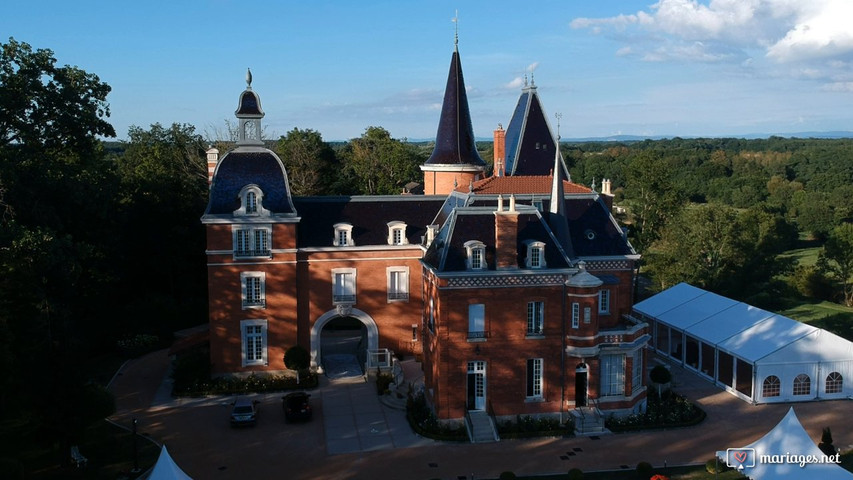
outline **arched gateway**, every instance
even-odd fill
[[[345,323],[349,320],[355,320],[361,323],[366,331],[366,351],[374,351],[378,349],[378,342],[379,340],[377,324],[370,315],[356,308],[339,308],[329,311],[319,317],[314,323],[311,330],[310,341],[311,367],[321,373],[323,373],[323,331],[325,326],[332,326]]]

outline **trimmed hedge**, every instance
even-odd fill
[[[531,438],[547,436],[556,437],[562,437],[573,436],[574,432],[574,420],[570,416],[565,423],[561,425],[557,419],[549,418],[536,418],[529,416],[524,416],[518,415],[515,422],[509,421],[499,422],[497,426],[498,432],[502,439],[514,439]]]
[[[662,400],[655,391],[651,389],[648,393],[648,402],[646,412],[642,414],[633,414],[621,417],[612,416],[606,419],[605,426],[613,432],[626,432],[642,430],[693,426],[703,421],[707,414],[700,408],[682,396],[669,391],[664,392]]]
[[[431,438],[436,440],[458,442],[464,442],[468,441],[468,436],[464,426],[456,427],[449,427],[439,422],[428,405],[422,391],[417,394],[409,393],[407,401],[407,410],[406,417],[409,424],[415,433],[424,437]]]

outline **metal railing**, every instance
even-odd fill
[[[409,293],[407,292],[389,292],[388,295],[388,300],[408,300],[409,298]]]
[[[393,352],[385,347],[380,349],[367,351],[367,367],[371,369],[374,368],[391,368],[393,365]]]
[[[271,251],[268,247],[267,249],[240,249],[234,251],[234,257],[268,257],[271,255]]]
[[[485,330],[481,331],[468,331],[467,334],[467,338],[470,339],[483,339],[488,338],[489,334],[489,332]]]
[[[356,295],[333,295],[333,302],[348,303],[354,303],[356,299]]]

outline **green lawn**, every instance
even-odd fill
[[[777,256],[779,259],[794,260],[798,261],[799,265],[808,266],[814,266],[817,262],[818,256],[823,247],[809,247],[807,248],[801,248],[789,250]]]

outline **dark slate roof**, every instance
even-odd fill
[[[495,234],[495,216],[493,208],[459,208],[453,214],[450,220],[428,250],[424,258],[424,262],[442,271],[449,272],[466,270],[467,253],[464,244],[472,240],[481,241],[485,246],[487,270],[495,271],[496,267]],[[516,247],[518,265],[523,268],[527,250],[526,241],[535,240],[545,242],[545,257],[547,268],[568,268],[569,264],[563,256],[543,218],[533,209],[518,214],[518,231]]]
[[[239,147],[222,157],[217,166],[210,191],[206,215],[231,214],[240,207],[239,193],[246,185],[253,184],[257,185],[263,193],[263,207],[274,214],[297,214],[291,199],[286,171],[280,160],[272,151],[257,147]]]
[[[458,50],[453,52],[436,138],[436,143],[432,154],[424,165],[468,165],[480,167],[485,167],[485,163],[478,153],[476,148],[468,102]]]
[[[550,175],[553,168],[556,143],[549,126],[535,87],[526,87],[522,92],[506,132],[506,150],[505,171],[507,175]]]
[[[251,115],[253,116],[258,115],[263,116],[264,114],[262,110],[259,96],[249,88],[247,90],[243,91],[240,97],[238,108],[235,113],[237,116],[246,115]]]
[[[613,256],[632,255],[636,253],[622,234],[621,230],[615,222],[605,204],[595,195],[575,195],[565,196],[565,215],[568,221],[569,235],[571,242],[566,251],[572,258],[594,256]],[[471,195],[468,200],[468,206],[497,208],[497,196]],[[549,211],[550,201],[547,196],[536,196],[535,198],[542,201],[544,210],[541,215],[548,221],[550,215]],[[531,205],[530,196],[517,197],[517,205]],[[509,199],[504,196],[504,202],[505,208]],[[593,239],[589,238],[591,232]]]
[[[421,244],[421,237],[426,236],[426,226],[432,223],[437,213],[446,199],[444,196],[400,196],[308,197],[295,197],[294,202],[301,217],[298,230],[298,247],[331,247],[334,236],[334,224],[347,223],[353,225],[352,238],[356,246],[387,245],[388,231],[388,222],[401,221],[407,224],[406,235],[410,244]]]

